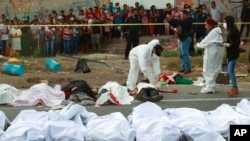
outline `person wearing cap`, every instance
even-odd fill
[[[195,45],[199,48],[203,48],[204,49],[203,66],[203,75],[205,80],[206,86],[201,89],[201,93],[207,94],[208,93],[215,93],[216,81],[216,79],[218,75],[221,70],[222,63],[224,55],[224,48],[219,46],[220,43],[223,43],[222,32],[221,28],[217,26],[219,24],[212,18],[208,18],[205,22],[205,26],[207,30],[207,34],[204,39],[203,39]]]
[[[160,56],[163,50],[163,49],[158,39],[153,39],[147,44],[138,45],[130,51],[129,56],[130,67],[128,77],[126,83],[127,88],[131,91],[133,91],[136,87],[138,76],[140,72],[141,71],[145,77],[149,80],[150,83],[156,86],[157,84],[157,80],[160,74],[161,74],[160,65]]]
[[[176,30],[175,31],[177,35],[178,41],[177,39],[178,43],[179,53],[181,61],[181,70],[178,72],[185,74],[191,73],[191,69],[190,56],[189,51],[190,45],[192,41],[191,35],[192,29],[193,24],[191,18],[190,20],[188,11],[184,10],[181,13],[181,20],[175,19],[174,19],[170,16],[167,17],[167,21],[169,22],[171,26],[175,27]]]

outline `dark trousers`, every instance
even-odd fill
[[[0,43],[1,41],[1,45],[2,49],[1,47],[2,52],[1,52],[4,57],[6,54],[5,52],[6,48],[10,47],[9,46],[9,44],[8,40],[1,40]]]
[[[240,29],[241,37],[245,26],[246,25],[247,30],[246,33],[246,37],[250,36],[249,35],[250,24],[242,24],[241,25]],[[241,22],[249,22],[250,20],[244,20]]]
[[[191,37],[191,42],[189,48],[189,52],[190,56],[195,56],[194,41],[193,43],[194,39],[193,41],[194,37],[194,34],[192,32]]]
[[[129,34],[126,39],[126,43],[125,54],[125,58],[128,58],[130,50],[131,50],[131,46],[135,47],[135,46],[139,45],[139,35],[137,34],[131,35]]]

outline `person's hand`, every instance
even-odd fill
[[[223,43],[224,48],[225,47],[229,47],[230,45],[230,43]]]

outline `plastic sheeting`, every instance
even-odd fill
[[[0,84],[0,104],[7,104],[12,103],[10,102],[21,94],[21,91],[12,86],[11,86],[7,84]]]
[[[122,105],[131,104],[131,103],[134,99],[133,97],[129,95],[128,90],[125,86],[122,86],[116,82],[112,81],[110,81],[108,82],[100,88],[98,92],[99,96],[99,97],[96,102],[96,106],[98,107],[102,105],[108,101],[109,101],[117,105]]]
[[[106,140],[111,141],[138,141],[214,141],[225,141],[229,136],[229,126],[233,124],[250,124],[250,117],[247,113],[250,107],[250,103],[248,99],[243,99],[235,106],[231,106],[227,104],[222,104],[215,109],[210,111],[201,111],[197,109],[189,108],[169,108],[162,110],[157,104],[150,102],[145,102],[133,108],[133,110],[127,119],[119,112],[112,113],[108,115],[98,116],[95,113],[89,112],[83,106],[76,104],[70,104],[59,111],[51,110],[47,112],[43,111],[29,110],[22,110],[11,123],[11,124],[6,130],[5,127],[9,122],[5,115],[0,112],[0,141],[25,141],[29,140],[44,141],[58,140],[67,141],[102,141]]]
[[[14,99],[11,103],[14,106],[34,106],[40,103],[41,104],[45,106],[52,107],[58,105],[60,105],[62,101],[63,100],[65,99],[65,95],[63,91],[61,91],[61,87],[58,85],[57,85],[54,87],[50,87],[49,85],[42,83],[34,85],[27,90],[23,90],[19,96]]]
[[[117,113],[112,113],[109,115],[101,116],[91,119],[87,125],[88,135],[95,141],[134,141],[135,137],[135,130],[131,128],[130,129],[130,125],[128,121],[120,112],[115,112]]]

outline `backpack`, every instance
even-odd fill
[[[76,73],[88,73],[92,71],[90,70],[85,59],[78,59],[78,61],[76,65],[76,67],[74,71]]]

